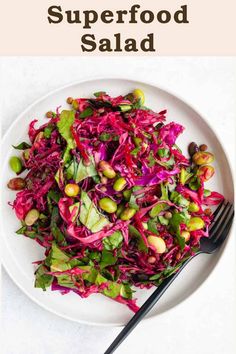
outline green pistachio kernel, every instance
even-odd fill
[[[15,156],[13,156],[12,158],[11,156],[9,163],[12,170],[14,172],[18,174],[22,171],[22,162],[20,158]]]
[[[205,224],[203,220],[199,217],[192,217],[189,222],[187,226],[189,232],[190,231],[194,231],[199,230],[204,228]]]
[[[121,177],[117,179],[113,185],[113,189],[118,192],[123,190],[125,187],[127,183],[125,178]]]
[[[111,199],[107,197],[105,197],[99,200],[99,204],[100,208],[108,213],[113,213],[117,211],[117,206],[116,202],[115,202]]]
[[[124,221],[130,220],[135,214],[136,213],[136,209],[132,208],[125,208],[123,212],[120,215],[120,219]]]

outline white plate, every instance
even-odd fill
[[[103,90],[112,95],[125,94],[138,87],[145,92],[146,100],[145,104],[157,111],[168,109],[167,121],[173,121],[181,123],[186,129],[184,133],[178,140],[178,145],[182,148],[184,153],[187,154],[186,148],[189,142],[206,143],[211,151],[217,156],[214,165],[217,173],[208,184],[209,189],[214,189],[224,194],[227,199],[233,199],[233,183],[229,165],[226,156],[220,143],[213,131],[200,115],[187,104],[175,96],[154,86],[147,84],[125,79],[96,79],[71,85],[57,90],[37,101],[21,114],[10,128],[2,141],[2,154],[4,158],[2,164],[1,193],[2,200],[1,207],[1,237],[3,242],[2,253],[3,264],[14,281],[30,298],[43,307],[65,318],[83,323],[101,325],[124,325],[133,314],[125,306],[115,302],[101,295],[95,294],[86,299],[82,299],[77,295],[72,293],[63,296],[58,292],[53,292],[49,290],[45,292],[34,288],[34,268],[32,262],[43,258],[44,250],[33,241],[23,236],[13,233],[19,228],[19,223],[7,201],[13,201],[15,193],[6,188],[7,181],[14,176],[9,168],[8,163],[10,156],[16,154],[11,145],[27,140],[27,126],[33,118],[37,117],[40,124],[45,122],[45,112],[52,110],[59,106],[67,107],[65,101],[68,96],[77,97],[88,97],[97,91]],[[222,252],[212,256],[199,256],[185,269],[147,317],[148,318],[159,315],[179,304],[193,293],[206,279],[212,271],[219,259]],[[140,304],[150,295],[151,291],[143,290],[137,292],[138,304]]]

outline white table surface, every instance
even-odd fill
[[[3,133],[26,106],[39,97],[56,88],[73,81],[91,77],[95,75],[103,76],[126,75],[137,79],[151,81],[176,93],[192,104],[210,121],[221,138],[233,164],[235,160],[235,142],[236,92],[236,58],[209,58],[205,57],[187,58],[149,58],[86,58],[72,57],[40,58],[1,58],[0,84],[1,120]],[[209,278],[198,291],[178,307],[148,323],[140,325],[117,350],[117,354],[225,354],[235,354],[236,302],[235,238],[233,234],[220,262]],[[118,333],[120,328],[103,328],[81,325],[66,320],[48,312],[31,301],[25,294],[20,291],[4,270],[2,276],[2,337],[1,354],[102,354],[107,346]]]

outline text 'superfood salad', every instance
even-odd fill
[[[25,142],[13,147],[24,152],[20,158],[15,156],[10,159],[10,167],[18,175],[25,170],[25,178],[17,177],[10,180],[7,187],[18,192],[12,205],[18,218],[21,222],[21,226],[17,232],[33,239],[45,248],[45,259],[37,261],[38,267],[35,273],[35,287],[60,291],[64,294],[72,291],[84,298],[93,293],[100,293],[126,305],[135,312],[138,308],[133,297],[134,287],[147,288],[159,285],[163,280],[177,270],[181,263],[198,249],[201,237],[208,237],[208,228],[212,219],[210,206],[218,204],[223,198],[221,194],[205,189],[204,183],[214,174],[214,168],[210,164],[214,159],[213,153],[207,152],[207,145],[189,144],[189,157],[184,156],[175,141],[185,128],[174,122],[165,124],[166,109],[158,113],[144,106],[144,93],[138,89],[125,96],[111,97],[105,92],[94,93],[95,98],[67,98],[72,109],[46,113],[47,121],[42,127],[35,128],[37,120],[31,121],[28,132],[30,143]]]

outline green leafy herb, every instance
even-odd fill
[[[162,148],[157,151],[158,155],[162,158],[170,156],[169,155],[169,149],[163,148]]]
[[[141,99],[139,98],[134,104],[133,102],[133,107],[134,109],[138,109],[141,108]]]
[[[103,215],[99,212],[94,204],[89,197],[86,192],[82,190],[81,193],[81,205],[79,218],[81,223],[94,233],[102,230],[104,226],[108,225],[109,224],[109,220]]]
[[[66,274],[61,274],[63,275],[58,275],[56,276],[58,284],[61,286],[73,289],[76,289],[77,288],[72,280],[71,276]]]
[[[86,107],[88,108],[84,108],[86,109],[82,111],[79,116],[81,118],[85,118],[93,115],[93,109],[90,107]]]
[[[184,207],[188,207],[188,206],[190,203],[187,199],[182,196],[182,195],[175,191],[172,191],[170,196],[170,200],[174,203],[180,206]]]
[[[108,282],[108,287],[103,290],[103,294],[109,297],[114,298],[115,298],[120,295],[121,284],[119,284],[115,282]]]
[[[66,171],[66,174],[68,179],[72,179],[77,183],[78,183],[88,177],[98,176],[97,171],[95,167],[95,164],[93,156],[90,157],[90,161],[91,163],[87,166],[85,166],[81,158],[79,165],[76,160],[73,160],[69,166]]]
[[[149,219],[147,225],[148,223],[148,230],[154,234],[158,235],[159,233],[157,229],[157,221],[156,221]]]
[[[141,146],[139,146],[137,147],[130,152],[131,155],[136,156],[137,156],[140,150],[141,150]]]
[[[54,241],[52,244],[52,248],[51,248],[49,260],[48,259],[50,266],[50,270],[54,272],[59,272],[71,269],[70,258],[67,254],[60,249]]]
[[[59,132],[64,139],[65,139],[67,143],[67,147],[64,154],[63,159],[65,163],[69,160],[70,156],[69,152],[70,152],[71,149],[75,148],[75,144],[71,131],[71,126],[73,125],[75,118],[75,113],[72,111],[67,110],[63,110],[60,115],[60,119],[57,123],[57,125]]]
[[[169,200],[168,193],[168,186],[162,183],[160,184],[161,186],[161,192],[162,194],[160,199],[163,200],[167,200],[167,201]]]
[[[180,266],[180,264],[176,265],[178,266],[173,267],[169,266],[164,270],[159,273],[156,274],[150,277],[149,280],[159,280],[162,276],[162,278],[166,278],[170,276],[171,275],[177,271],[175,270],[178,270]]]
[[[131,194],[131,196],[129,200],[129,204],[128,202],[130,208],[132,208],[136,210],[139,210],[139,207],[137,203],[136,202],[137,197],[133,194]]]
[[[110,236],[104,238],[103,241],[104,248],[107,250],[113,250],[119,247],[121,244],[123,240],[123,238],[122,234],[119,230],[117,231],[116,231]]]
[[[185,239],[181,236],[180,231],[180,224],[185,224],[186,226],[190,218],[190,215],[186,212],[181,212],[179,213],[174,213],[172,217],[169,222],[170,227],[172,231],[176,236],[178,241],[181,248],[182,249],[184,248],[185,244]]]
[[[101,269],[102,269],[108,266],[113,265],[117,262],[117,257],[113,256],[112,252],[111,252],[107,250],[103,250],[102,253],[102,255],[100,265]]]
[[[140,233],[133,225],[129,225],[129,232],[130,236],[136,239],[138,247],[139,250],[144,252],[147,253],[148,251],[148,249],[144,242],[144,241],[141,234]]]
[[[49,124],[46,128],[45,126],[44,133],[44,137],[46,138],[50,138],[51,135],[54,128],[54,126]]]
[[[101,253],[97,251],[92,251],[91,253],[90,251],[89,258],[92,260],[97,260],[95,261],[99,262],[101,258]]]
[[[126,201],[129,201],[131,197],[132,193],[132,190],[131,189],[127,190],[129,189],[123,191],[123,195]]]
[[[16,146],[12,145],[14,149],[20,150],[24,150],[28,148],[31,148],[31,145],[27,144],[29,143],[24,142],[20,143],[20,144]]]
[[[53,280],[53,276],[49,274],[47,274],[48,270],[42,263],[38,268],[35,273],[35,287],[37,288],[41,288],[45,291],[47,287],[48,287],[52,284]]]
[[[67,244],[65,238],[65,236],[64,235],[56,224],[51,225],[51,231],[53,235],[56,242],[60,245],[65,246]]]
[[[32,239],[39,238],[40,238],[39,232],[34,229],[30,230],[26,229],[24,233],[24,235]]]
[[[183,186],[193,175],[193,173],[188,172],[186,169],[182,168],[181,167],[180,178],[180,182]]]
[[[97,279],[99,272],[98,274],[98,270],[93,267],[89,266],[82,266],[79,268],[87,271],[82,274],[83,279],[86,280],[91,283],[94,284],[96,283],[96,279]]]
[[[175,160],[173,155],[171,155],[169,159],[166,161],[158,161],[158,164],[164,167],[168,168],[174,165],[175,164]]]
[[[189,185],[190,188],[195,191],[199,189],[201,187],[201,183],[199,178],[196,176],[192,178],[191,179],[188,185]]]
[[[209,197],[211,195],[211,191],[206,189],[204,189],[204,197]]]
[[[169,224],[169,220],[162,216],[158,216],[159,221],[161,225],[168,225]]]
[[[132,299],[132,294],[133,292],[131,288],[128,284],[122,284],[120,290],[120,295],[125,298],[130,299]]]
[[[169,205],[165,203],[160,203],[156,205],[150,210],[149,215],[153,218],[154,218],[159,215],[160,212],[165,210],[169,208]]]
[[[99,140],[103,141],[107,141],[111,139],[111,135],[108,133],[103,132],[103,133],[99,135]]]
[[[55,202],[56,203],[58,203],[61,196],[59,192],[52,190],[50,190],[47,195],[47,198],[49,198]]]
[[[153,152],[152,150],[149,154],[148,159],[149,163],[148,161],[148,166],[151,167],[153,167],[157,162],[154,156],[153,157]]]
[[[74,122],[75,118],[75,113],[72,111],[67,110],[63,110],[60,115],[60,118],[58,122],[57,121],[57,125],[59,132],[65,140],[66,140],[68,145],[72,148],[76,147],[75,146],[72,134],[70,129]]]
[[[22,227],[18,229],[15,233],[18,234],[23,234],[24,236],[26,229],[27,231],[27,226],[22,226]]]
[[[144,187],[138,186],[133,186],[132,191],[133,192],[135,192],[140,190]]]

